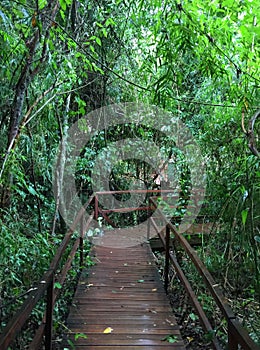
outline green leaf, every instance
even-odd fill
[[[102,32],[105,38],[106,37],[107,39],[108,35],[106,28],[102,28]]]
[[[63,11],[67,11],[66,10],[67,5],[65,0],[59,0],[60,4],[61,7]]]
[[[242,220],[243,225],[245,225],[247,220],[248,213],[248,209],[246,209],[241,212]]]
[[[94,53],[95,53],[95,49],[91,44],[90,46],[90,50]]]
[[[105,23],[105,26],[108,27],[109,25],[113,25],[112,26],[116,24],[114,20],[112,18],[108,18]]]
[[[55,282],[54,287],[54,288],[59,289],[63,288],[62,287],[62,286],[59,282]]]
[[[174,335],[170,335],[166,336],[166,337],[162,339],[162,341],[166,341],[170,343],[174,343],[178,341],[178,337]]]
[[[65,20],[65,14],[63,10],[60,10],[60,14],[63,20],[64,22]]]
[[[83,333],[76,333],[74,337],[75,340],[78,340],[80,338],[87,339],[87,335]]]
[[[101,41],[99,37],[96,37],[95,39],[98,45],[101,46],[102,45]]]
[[[198,318],[198,316],[196,314],[192,313],[188,316],[190,317],[192,321],[196,321]]]
[[[75,349],[75,346],[73,342],[69,339],[67,341],[69,345],[70,345],[73,350]]]
[[[104,71],[93,62],[92,65],[93,69],[96,71],[100,72],[100,74],[104,74]]]
[[[29,185],[27,189],[28,189],[28,192],[34,196],[37,196],[38,195],[34,188],[33,187]]]
[[[39,0],[38,4],[39,8],[39,10],[42,10],[47,4],[47,0]]]
[[[20,195],[22,199],[25,199],[26,195],[27,194],[23,191],[17,188],[14,190]]]

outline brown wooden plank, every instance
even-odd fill
[[[70,317],[70,324],[77,323],[84,323],[84,325],[100,325],[104,327],[104,324],[110,326],[120,325],[124,325],[124,324],[128,325],[128,329],[131,328],[135,329],[137,325],[143,326],[144,322],[146,326],[151,326],[159,328],[164,328],[166,327],[170,329],[174,324],[175,320],[171,319],[168,315],[161,319],[158,318],[162,315],[156,314],[156,320],[153,314],[149,315],[151,316],[143,315],[139,316],[135,315],[119,315],[114,312],[104,318],[97,318],[97,316],[92,317],[88,315],[75,315]]]
[[[139,345],[134,346],[130,345],[104,345],[106,346],[100,345],[80,345],[75,344],[75,348],[77,349],[84,350],[110,350],[130,350],[128,349],[135,350],[145,350],[143,349],[152,350],[161,350],[159,349],[168,350],[174,350],[172,349],[182,350],[184,349],[183,345],[178,343],[175,345],[176,344],[160,345],[151,345],[145,346],[147,345],[143,345],[137,346]]]
[[[76,342],[74,337],[76,336],[72,335],[68,338],[73,341],[75,345],[79,346],[84,346],[94,344],[97,346],[102,346],[107,345],[108,339],[110,346],[115,345],[121,345],[135,346],[139,345],[146,346],[159,346],[163,347],[169,345],[165,339],[166,338],[164,335],[150,334],[145,334],[140,336],[139,334],[121,334],[120,336],[112,334],[104,334],[102,335],[94,333],[90,333],[92,334],[88,334],[87,338],[79,338]],[[172,335],[176,337],[176,341],[175,345],[179,345],[183,342],[178,336],[177,330]]]
[[[83,350],[111,350],[129,350],[127,349],[136,350],[141,350],[145,349],[154,350],[161,350],[159,349],[170,350],[177,349],[179,350],[184,349],[182,345],[178,345],[170,344],[172,345],[163,346],[162,348],[162,345],[156,345],[152,346],[148,345],[149,346],[142,345],[138,346],[120,345],[119,346],[111,345],[100,346],[94,345],[85,345],[85,346],[78,345],[77,344],[75,348]]]
[[[120,335],[125,334],[131,335],[132,334],[137,334],[141,337],[145,334],[152,334],[161,336],[165,336],[173,334],[179,334],[179,328],[175,329],[174,328],[170,329],[165,327],[166,328],[151,327],[151,326],[144,328],[137,327],[134,329],[130,328],[128,329],[123,324],[122,326],[118,325],[118,327],[113,331],[115,335],[119,337]],[[103,335],[103,330],[104,332],[105,327],[101,327],[101,325],[93,325],[90,327],[84,327],[84,324],[79,324],[73,325],[73,323],[70,331],[69,334],[74,333],[82,333],[87,335],[87,336],[92,333],[96,333],[101,336]],[[107,337],[108,341],[111,338]]]
[[[78,299],[74,299],[73,305],[84,305],[85,309],[94,305],[96,306],[94,307],[100,306],[104,309],[110,305],[110,311],[112,307],[113,309],[118,308],[131,308],[135,309],[139,308],[143,310],[147,309],[148,308],[149,310],[149,306],[154,307],[164,307],[168,310],[169,310],[169,306],[168,305],[164,305],[164,303],[159,303],[156,301],[148,301],[150,302],[143,301],[139,303],[135,303],[137,302],[133,300],[122,300],[120,303],[116,300],[111,300],[109,305],[107,302],[105,302],[101,304],[99,299],[94,298],[96,299],[90,298],[89,299],[83,298],[76,298]]]
[[[111,349],[139,350],[144,349],[185,349],[184,344],[181,338],[179,328],[174,317],[167,297],[164,291],[160,277],[154,262],[152,253],[148,243],[124,249],[95,246],[92,253],[95,258],[96,264],[83,272],[77,289],[67,322],[68,330],[67,336],[74,344],[76,349],[94,349],[98,350]],[[176,336],[176,342],[171,344],[163,339],[170,334]],[[85,334],[87,339],[81,338],[74,340],[77,333]],[[108,326],[114,330],[108,334],[103,333]]]

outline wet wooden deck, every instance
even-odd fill
[[[73,343],[76,349],[90,349],[95,350],[116,349],[128,349],[135,350],[148,349],[152,350],[167,349],[185,349],[177,324],[157,270],[149,244],[145,243],[123,249],[95,246],[93,250],[95,265],[88,270],[83,270],[67,322],[69,331],[67,336]],[[168,336],[175,340],[173,344],[166,340]],[[69,345],[65,346],[70,349]]]

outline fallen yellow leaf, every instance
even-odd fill
[[[112,332],[114,330],[110,327],[107,327],[103,332],[104,334],[108,334]]]

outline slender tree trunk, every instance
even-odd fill
[[[8,149],[12,148],[14,142],[17,136],[19,128],[20,121],[21,121],[24,102],[26,92],[30,83],[31,79],[29,71],[30,67],[31,67],[37,45],[39,41],[39,32],[38,28],[32,39],[26,43],[29,51],[27,56],[26,61],[21,71],[20,78],[16,86],[15,91],[15,95],[12,112],[9,131],[8,138]]]
[[[25,43],[28,49],[28,52],[26,56],[25,62],[22,67],[19,79],[15,87],[15,95],[14,100],[12,106],[12,110],[10,118],[9,128],[8,135],[8,143],[6,149],[5,155],[2,166],[0,172],[0,179],[1,179],[8,159],[11,152],[15,145],[19,135],[19,131],[23,117],[23,112],[25,97],[29,86],[31,82],[38,72],[41,66],[44,62],[46,58],[46,53],[48,45],[48,40],[52,23],[55,19],[59,8],[59,0],[57,0],[53,6],[50,11],[50,19],[45,22],[47,23],[42,23],[42,28],[45,28],[44,33],[44,38],[43,42],[42,47],[41,57],[37,66],[35,67],[32,66],[35,56],[36,49],[42,39],[42,34],[37,26],[35,29],[34,35],[29,39]],[[52,3],[51,1],[49,7],[51,7]]]
[[[56,234],[55,233],[56,228],[57,220],[59,217],[59,211],[60,205],[62,198],[62,188],[63,184],[64,172],[66,160],[67,137],[68,135],[68,118],[70,107],[71,98],[71,94],[69,94],[66,100],[66,105],[64,114],[64,118],[62,123],[58,115],[60,130],[61,140],[59,158],[57,164],[55,177],[56,183],[56,203],[54,216],[53,220],[52,231],[52,235]]]
[[[52,24],[56,17],[60,5],[58,0],[54,3],[50,1],[48,6],[50,13],[49,19],[42,23],[41,30],[38,26],[34,28],[34,32],[31,38],[27,40],[25,44],[28,49],[21,71],[20,76],[16,85],[14,88],[15,94],[12,106],[8,134],[8,140],[4,157],[0,171],[0,180],[2,180],[6,165],[10,155],[16,144],[19,136],[20,130],[24,116],[23,114],[25,98],[31,82],[38,72],[41,66],[44,62],[46,58],[46,53],[48,45],[48,40]],[[11,177],[9,173],[5,181],[5,185],[2,185],[1,198],[1,204],[6,203],[8,207],[7,201],[3,199],[7,198],[10,203],[11,193],[10,189]],[[36,66],[32,65],[35,60],[36,50],[41,41],[43,40],[41,55],[41,57]],[[44,32],[44,40],[42,37],[42,32]]]

